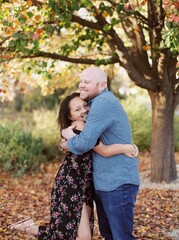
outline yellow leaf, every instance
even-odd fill
[[[17,19],[16,18],[13,22],[14,24],[18,26],[19,24],[19,20]]]
[[[26,3],[28,7],[31,7],[32,5],[32,1],[30,0],[28,0]]]
[[[143,50],[147,51],[151,48],[150,47],[149,45],[145,45],[144,47],[143,45]]]
[[[2,80],[2,82],[4,85],[4,86],[8,87],[9,85],[8,81],[6,80]]]
[[[41,19],[40,15],[36,15],[35,18],[36,21],[39,21]]]
[[[106,12],[103,12],[102,14],[104,18],[108,17],[110,15]]]
[[[138,26],[135,26],[134,29],[135,32],[139,32],[139,30]]]

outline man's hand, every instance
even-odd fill
[[[77,135],[73,132],[73,129],[77,126],[75,125],[71,125],[73,126],[69,126],[68,128],[62,130],[61,133],[63,137],[64,138],[68,140],[69,139]]]

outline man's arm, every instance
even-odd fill
[[[95,100],[92,104],[89,111],[87,120],[83,131],[78,135],[72,138],[71,138],[67,141],[67,145],[71,152],[72,152],[77,155],[80,155],[92,149],[95,145],[97,141],[97,140],[102,134],[109,126],[111,124],[111,120],[109,116],[109,112],[111,112],[111,105],[103,98],[101,99],[95,99]]]
[[[127,156],[132,158],[137,156],[139,152],[138,147],[134,144],[118,144],[104,145],[101,141],[98,145],[93,148],[94,151],[100,155],[104,157],[110,157],[119,154],[123,154]]]
[[[138,147],[134,144],[119,144],[105,145],[100,142],[100,144],[99,144],[93,148],[94,151],[100,155],[104,157],[110,157],[119,154],[123,154],[127,156],[132,158],[137,157],[137,156],[139,152]],[[60,144],[60,149],[67,151],[69,151],[69,149],[67,145],[67,141],[64,139],[63,138]]]

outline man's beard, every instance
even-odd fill
[[[81,92],[80,93],[80,97],[81,99],[86,101],[90,99],[89,98],[87,94],[88,93],[83,91]]]

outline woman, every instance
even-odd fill
[[[79,156],[70,152],[66,154],[64,161],[57,174],[55,179],[51,197],[51,209],[50,222],[49,226],[37,226],[32,219],[28,218],[9,226],[12,229],[20,230],[37,237],[40,240],[89,240],[92,238],[93,224],[93,192],[94,194],[92,175],[92,150]],[[87,103],[80,98],[78,93],[73,93],[64,99],[61,105],[57,120],[61,129],[71,126],[75,126],[74,132],[77,134],[83,130],[85,120],[86,120],[89,109]],[[106,157],[122,153],[132,157],[138,153],[138,150],[135,145],[127,144],[115,144],[107,146],[97,142],[93,150],[99,154]]]

